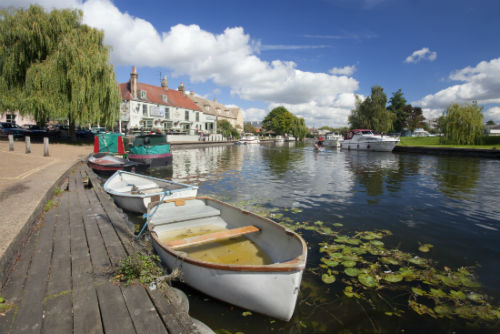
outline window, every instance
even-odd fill
[[[189,121],[189,111],[187,110],[185,110],[185,120],[188,121]]]
[[[205,110],[208,112],[210,112],[210,106],[209,105],[205,105]]]
[[[196,112],[196,122],[199,122],[199,112]]]
[[[11,123],[15,123],[15,120],[16,116],[17,115],[8,113],[7,115],[6,113],[6,122]]]
[[[148,106],[147,104],[143,104],[143,114],[144,116],[148,116]]]
[[[168,98],[167,95],[162,94],[161,97],[162,95],[162,101],[166,103],[168,102]]]
[[[146,99],[147,97],[147,92],[144,90],[140,90],[140,98],[142,99]]]
[[[165,119],[169,119],[170,118],[170,114],[169,111],[170,111],[168,107],[165,107],[164,117]]]

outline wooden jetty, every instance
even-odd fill
[[[7,279],[0,294],[6,300],[1,310],[11,307],[0,319],[0,333],[199,333],[192,320],[180,306],[177,295],[170,287],[163,291],[152,291],[140,285],[118,285],[111,278],[121,259],[140,250],[140,246],[135,242],[123,216],[99,184],[94,173],[84,163],[78,163],[60,188],[65,190],[52,198],[53,207],[42,215],[19,251],[17,259],[9,270]],[[90,180],[94,187],[86,187],[86,180]]]

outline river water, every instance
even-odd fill
[[[283,322],[220,302],[178,283],[190,298],[190,314],[218,332],[328,332],[391,332],[430,330],[445,332],[498,328],[498,319],[480,321],[475,317],[435,308],[441,301],[455,310],[467,306],[467,314],[485,305],[498,312],[500,303],[500,161],[488,159],[377,152],[336,151],[313,152],[311,144],[291,143],[271,143],[256,145],[235,145],[173,150],[173,169],[169,171],[158,170],[148,172],[153,175],[199,186],[199,195],[212,196],[238,206],[269,213],[279,222],[313,227],[298,229],[308,244],[308,262],[294,316],[290,322]],[[398,288],[381,280],[378,288],[368,288],[345,274],[341,265],[329,269],[323,262],[321,248],[333,244],[339,235],[354,237],[358,231],[384,231],[384,248],[432,260],[432,270],[450,274],[465,266],[482,286],[473,288],[484,296],[472,302],[466,298],[451,299],[438,294],[440,288],[448,295],[464,290],[468,298],[471,290],[451,284],[445,286],[427,285],[418,280],[405,283],[406,287]],[[430,311],[409,307],[413,300],[434,309]],[[327,272],[337,278],[331,285],[324,282],[321,275]],[[334,229],[335,233],[321,233],[313,228],[322,226]],[[344,293],[349,285],[359,294],[356,298]],[[398,269],[393,266],[384,266],[385,273]],[[427,244],[428,249],[420,252],[419,247]],[[426,291],[426,296],[420,297],[417,291]],[[380,267],[380,258],[371,259]],[[365,261],[364,266],[375,265]]]

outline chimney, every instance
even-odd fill
[[[137,82],[138,76],[135,65],[134,67],[133,65],[132,71],[130,74],[130,86],[131,94],[133,99],[137,99]]]
[[[217,102],[217,98],[215,96],[213,99],[213,102]]]
[[[167,91],[168,89],[168,85],[167,76],[165,75],[161,83],[162,88]]]
[[[185,94],[185,86],[184,88],[183,82],[181,82],[179,88],[178,86],[178,91],[182,93],[183,94]]]

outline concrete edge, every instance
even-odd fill
[[[60,176],[41,198],[37,206],[17,235],[9,245],[0,259],[0,286],[4,286],[9,273],[15,263],[16,263],[22,247],[31,234],[32,228],[39,220],[43,212],[44,207],[49,200],[53,197],[56,188],[62,184],[64,180],[81,161],[77,161],[65,172]]]
[[[475,157],[479,157],[495,159],[500,159],[500,150],[490,149],[485,149],[451,148],[436,147],[404,146],[396,146],[392,152],[399,153],[416,153],[421,154],[444,155],[464,156]]]

